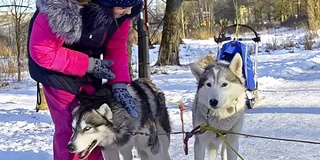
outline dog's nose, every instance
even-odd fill
[[[75,151],[76,150],[76,146],[72,143],[70,143],[67,145],[67,149],[71,152]]]
[[[211,99],[209,102],[210,106],[212,107],[216,107],[218,103],[218,100],[215,99]]]

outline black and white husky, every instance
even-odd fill
[[[134,80],[127,88],[136,101],[139,118],[134,118],[130,116],[120,104],[115,102],[111,97],[110,89],[105,84],[94,96],[83,96],[81,97],[79,106],[72,112],[73,119],[72,124],[73,130],[73,134],[68,145],[69,152],[77,153],[79,158],[86,158],[96,146],[102,146],[105,158],[108,160],[119,160],[119,151],[125,160],[130,160],[134,157],[131,152],[134,146],[142,160],[170,160],[168,151],[170,143],[170,135],[157,135],[157,133],[169,133],[171,130],[168,113],[166,107],[164,93],[158,89],[150,81],[144,80]],[[135,132],[143,132],[151,135],[131,135]]]
[[[210,64],[204,68],[199,67],[196,63],[191,65],[191,70],[198,83],[198,87],[194,102],[192,111],[193,115],[193,126],[195,127],[203,123],[216,127],[217,129],[238,132],[242,130],[246,105],[246,90],[242,73],[242,69],[243,63],[240,55],[236,54],[230,63],[222,61]],[[195,137],[194,150],[194,160],[204,160],[206,149],[208,152],[208,160],[217,160],[218,151],[221,145],[221,152],[222,160],[237,160],[237,155],[232,150],[223,143],[221,139],[216,133],[209,131]],[[239,147],[239,138],[237,135],[227,134],[225,137],[234,149],[238,151]]]

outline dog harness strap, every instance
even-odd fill
[[[41,103],[41,97],[40,88],[40,84],[41,83],[37,82],[37,92],[36,90],[37,95],[37,99],[36,112],[39,112],[40,107]]]

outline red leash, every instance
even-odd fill
[[[185,137],[183,141],[184,143],[184,147],[185,155],[188,155],[188,140],[194,135],[199,135],[205,133],[203,132],[206,132],[201,130],[201,126],[200,125],[196,127],[190,132],[187,132],[185,135]]]
[[[178,105],[178,106],[180,110],[181,127],[181,130],[183,134],[184,132],[183,137],[183,139],[185,155],[188,155],[188,140],[194,135],[202,134],[202,131],[200,129],[200,125],[198,126],[190,132],[185,132],[183,114],[185,109],[186,111],[186,108],[192,108],[189,106],[185,106],[184,104],[173,102],[167,100],[167,102],[171,102],[170,103]]]
[[[183,134],[183,139],[185,155],[188,155],[188,140],[194,135],[202,134],[203,133],[200,129],[200,125],[195,128],[190,132],[185,132],[184,125],[184,121],[183,117],[184,117],[183,115],[184,111],[186,108],[187,107],[183,104],[180,104],[178,105],[180,110],[181,126],[182,132],[186,134]],[[188,106],[186,106],[189,108],[192,108]]]
[[[185,108],[186,107],[182,104],[177,105],[179,106],[180,112],[181,124],[182,132],[185,132],[184,127],[184,122],[183,115]],[[183,141],[185,139],[185,135],[183,133]]]

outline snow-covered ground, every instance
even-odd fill
[[[318,98],[320,91],[320,50],[316,49],[311,51],[296,49],[291,53],[287,50],[278,50],[271,53],[261,53],[258,55],[259,63],[259,86],[262,95],[266,96],[265,100],[261,102],[258,108],[249,111],[246,115],[243,133],[265,136],[294,139],[316,141],[320,142],[320,98]],[[0,90],[0,160],[47,160],[52,159],[52,144],[53,126],[48,111],[35,112],[36,96],[36,84],[29,79],[22,83],[13,84]],[[242,137],[240,143],[240,154],[247,160],[316,160],[320,159],[320,145],[278,141],[244,137]],[[157,86],[165,91],[167,99],[172,101],[191,105],[196,91],[196,82],[187,66],[181,67],[172,67],[164,68],[168,74],[156,75],[152,75],[152,80]],[[206,41],[186,40],[186,44],[181,46],[181,58],[182,64],[187,64],[198,59],[199,56],[209,53],[216,53],[217,45],[211,40]],[[182,137],[182,135],[172,135],[170,151],[173,160],[188,160],[193,159],[193,137],[189,142],[189,155],[184,155]],[[181,131],[180,112],[177,106],[168,103],[168,106],[172,124],[173,131]],[[184,117],[186,131],[190,131],[192,128],[191,110],[185,110]],[[158,46],[150,52],[151,63],[156,61]],[[274,35],[262,35],[262,39]],[[137,52],[136,47],[133,51]]]

